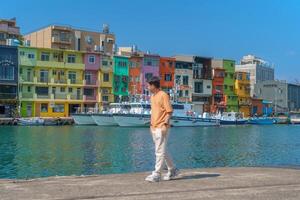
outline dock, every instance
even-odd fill
[[[86,199],[126,200],[133,199],[150,200],[155,199],[172,200],[177,199],[184,200],[189,199],[206,200],[213,199],[232,200],[241,199],[246,200],[259,199],[263,200],[270,199],[274,200],[289,199],[300,200],[300,173],[299,169],[276,168],[210,168],[206,169],[197,169],[181,170],[181,176],[174,180],[155,183],[148,183],[143,180],[150,172],[122,174],[103,175],[81,176],[52,177],[27,180],[0,179],[0,200],[31,199],[48,200],[52,199],[61,200],[81,200]]]

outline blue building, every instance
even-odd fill
[[[16,46],[4,46],[0,45],[0,117],[12,117],[16,115],[18,95],[18,50]]]

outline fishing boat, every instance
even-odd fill
[[[33,117],[35,118],[21,118],[17,119],[17,124],[23,126],[39,126],[44,125],[45,121],[44,119],[37,117]]]
[[[236,112],[223,112],[223,113],[218,115],[218,116],[214,117],[217,119],[220,119],[220,124],[223,125],[242,125],[246,124],[248,120],[244,118],[242,113]]]
[[[96,113],[92,114],[92,118],[97,125],[100,126],[117,126],[118,124],[115,120],[113,116],[113,114],[122,113],[120,114],[125,114],[129,112],[130,106],[128,103],[111,103],[108,111],[103,111],[99,113]]]
[[[278,113],[275,118],[276,120],[276,124],[289,124],[289,119],[288,114],[284,113]]]
[[[248,122],[249,124],[262,125],[271,125],[276,123],[276,119],[267,117],[252,117],[254,118],[250,118]]]
[[[291,124],[300,124],[300,113],[298,112],[293,112],[291,113],[290,114],[290,120]]]
[[[94,109],[92,108],[90,108],[86,111],[88,112],[80,112],[80,108],[76,113],[72,114],[71,113],[71,117],[73,118],[75,124],[78,125],[94,125],[96,124],[92,117],[93,112],[94,114]]]
[[[219,124],[219,121],[216,119],[198,117],[195,112],[192,112],[192,104],[172,103],[173,111],[170,121],[171,126],[178,127],[186,127],[209,126],[215,126]],[[147,102],[142,102],[140,103],[131,103],[131,108],[129,114],[123,114],[120,113],[112,115],[119,126],[143,127],[150,127],[151,109],[151,105]]]

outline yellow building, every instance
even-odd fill
[[[99,95],[100,105],[100,109],[103,110],[107,109],[108,104],[114,102],[114,97],[112,93],[113,81],[113,60],[111,56],[106,55],[102,55],[101,57],[100,68],[99,78],[100,82]]]
[[[83,99],[85,98],[83,94],[84,72],[85,65],[83,59],[83,55],[84,53],[76,51],[43,48],[23,47],[19,47],[19,59],[20,57],[19,66],[19,89],[19,99],[21,103],[20,109],[22,117],[30,117],[34,116],[39,117],[66,117],[79,108],[83,106]]]
[[[251,105],[250,86],[250,74],[246,72],[235,71],[235,92],[238,97],[238,102],[239,112],[244,113],[245,118],[246,117],[249,117],[251,112]]]

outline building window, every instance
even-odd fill
[[[35,55],[31,53],[27,53],[29,54],[27,55],[29,59],[34,59],[35,57]]]
[[[67,59],[68,63],[75,63],[76,56],[71,54],[72,55],[68,55],[68,61]]]
[[[40,82],[45,82],[43,83],[48,82],[48,70],[41,70],[40,73]]]
[[[95,64],[95,56],[94,55],[90,55],[89,54],[88,59],[89,64]]]
[[[109,82],[109,73],[103,73],[103,82]]]
[[[107,66],[108,65],[108,61],[103,60],[102,63],[103,66]]]
[[[91,84],[92,82],[92,76],[91,72],[85,72],[85,79],[87,84]]]
[[[65,92],[65,87],[60,87],[60,92],[63,93]]]
[[[140,81],[140,77],[138,76],[136,76],[135,79],[136,82],[139,82]]]
[[[49,53],[42,52],[41,56],[41,60],[44,61],[49,61],[50,55]]]
[[[28,86],[27,88],[27,92],[31,92],[31,86]]]
[[[102,101],[107,102],[108,102],[109,98],[108,96],[102,96]]]
[[[64,104],[55,104],[53,108],[52,109],[53,112],[56,113],[63,113],[64,111]]]
[[[176,84],[180,84],[181,80],[181,76],[180,75],[176,75]]]
[[[189,95],[189,91],[187,90],[185,90],[185,96],[188,97]]]
[[[165,74],[165,81],[169,81],[167,82],[172,81],[172,74]]]
[[[153,74],[151,73],[146,73],[145,75],[145,79],[146,81],[150,80],[153,76]]]
[[[68,92],[71,93],[73,92],[72,88],[68,88]]]
[[[46,103],[42,103],[40,107],[41,112],[48,112],[48,104]]]
[[[24,51],[20,51],[20,56],[25,56],[25,52]]]
[[[93,96],[94,94],[94,89],[86,88],[84,90],[84,95],[89,96]]]
[[[68,78],[70,79],[71,84],[75,84],[76,82],[76,72],[72,71],[71,70],[68,74]]]
[[[194,85],[194,89],[195,93],[203,93],[203,82],[195,82]]]
[[[0,80],[14,80],[14,67],[9,65],[8,66],[6,65],[0,65]]]
[[[183,85],[188,85],[189,81],[188,80],[189,77],[187,76],[183,76]]]

